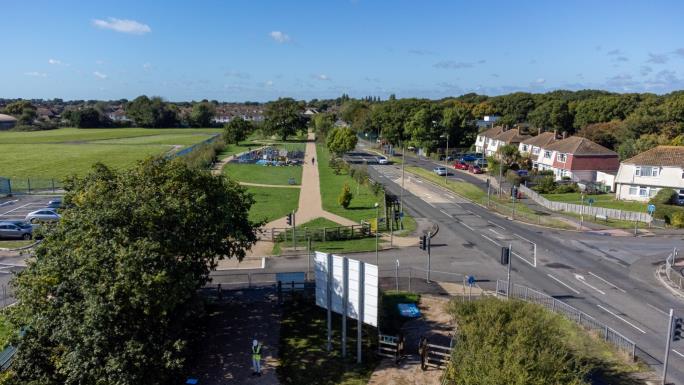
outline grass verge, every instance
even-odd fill
[[[642,212],[647,212],[647,203],[621,200],[617,200],[614,194],[600,194],[598,195],[585,195],[584,204],[588,206],[588,199],[593,199],[594,201],[593,206],[629,211]],[[578,204],[582,204],[581,193],[566,193],[564,194],[543,194],[542,196],[550,200],[554,201]]]
[[[284,304],[281,324],[279,354],[281,358],[281,363],[278,367],[277,372],[280,383],[286,385],[365,385],[368,381],[377,362],[373,345],[376,333],[373,328],[364,327],[364,336],[363,364],[356,364],[356,322],[348,321],[347,326],[348,341],[347,350],[350,354],[345,358],[341,357],[340,335],[341,331],[341,319],[339,315],[333,314],[333,346],[330,352],[326,351],[327,334],[326,319],[326,311],[316,306],[311,299],[301,298]]]
[[[268,166],[253,164],[227,163],[223,170],[223,174],[237,181],[243,182],[274,185],[288,185],[289,178],[294,178],[297,185],[301,184],[302,166]]]
[[[250,193],[254,196],[255,202],[251,208],[249,215],[251,220],[256,221],[266,220],[268,222],[283,217],[298,207],[300,189],[256,187],[245,186]]]
[[[8,241],[6,240],[2,240],[4,241],[0,241],[0,249],[2,248],[13,249],[27,246],[32,244],[37,241],[33,240],[12,240]]]

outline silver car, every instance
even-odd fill
[[[46,209],[41,209],[30,213],[25,217],[25,221],[32,223],[43,222],[58,221],[62,217],[52,209],[44,208]]]
[[[435,167],[433,170],[433,172],[440,176],[446,176],[448,172],[446,168],[444,167]]]
[[[4,221],[0,223],[0,239],[19,239],[30,240],[32,237],[33,228],[30,224],[19,221]]]

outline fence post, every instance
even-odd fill
[[[556,302],[555,298],[552,298],[552,311],[555,312],[556,310]]]
[[[607,343],[608,339],[608,326],[605,326],[604,329],[605,336],[604,339]]]
[[[412,272],[412,268],[409,267],[409,274],[408,287],[408,291],[411,292],[411,288]]]
[[[579,312],[579,318],[578,322],[581,326],[582,320],[582,312]]]
[[[28,194],[31,194],[31,191],[30,178],[27,178],[27,184],[28,190]]]

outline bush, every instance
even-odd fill
[[[523,177],[519,176],[517,172],[511,169],[506,172],[506,180],[510,183],[514,185],[520,185],[523,181]]]
[[[684,210],[679,210],[675,212],[671,216],[670,220],[670,224],[674,227],[680,228],[684,227]]]
[[[341,192],[338,198],[338,202],[343,208],[347,209],[349,206],[352,199],[352,194],[350,190],[349,185],[345,183]]]
[[[211,167],[218,159],[217,158],[218,154],[225,148],[225,142],[221,139],[217,139],[212,142],[199,145],[198,147],[189,153],[179,158],[184,162],[191,167],[206,169]]]
[[[546,194],[553,193],[556,188],[556,184],[553,176],[545,176],[540,179],[538,184],[532,188],[540,194]]]
[[[654,214],[654,218],[662,219],[668,224],[674,226],[677,221],[676,217],[678,213],[684,214],[684,208],[678,206],[665,204],[659,204],[661,205],[656,204],[656,210]]]
[[[657,206],[661,205],[671,205],[675,204],[678,196],[677,192],[673,189],[668,188],[664,188],[659,190],[657,194],[652,198],[650,199],[649,203]]]
[[[561,184],[556,187],[554,193],[560,194],[567,193],[575,193],[580,191],[580,190],[576,183],[573,183],[569,184]]]

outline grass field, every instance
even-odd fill
[[[288,178],[294,178],[297,186],[301,184],[302,166],[266,166],[254,164],[227,163],[222,173],[237,181],[262,184],[281,185],[288,185]]]
[[[325,210],[357,222],[371,219],[376,217],[376,211],[374,204],[382,201],[382,197],[376,197],[372,192],[368,186],[361,186],[358,195],[356,193],[356,182],[349,176],[345,174],[339,175],[335,175],[333,169],[329,167],[329,163],[330,155],[327,149],[322,145],[317,145],[317,160],[319,173],[322,205]],[[349,208],[345,209],[338,204],[337,199],[345,183],[349,185],[353,195]]]
[[[98,161],[115,168],[127,167],[146,157],[180,149],[207,139],[212,135],[220,133],[220,129],[153,129],[133,128],[111,129],[88,129],[62,128],[56,130],[29,132],[0,132],[0,176],[12,178],[60,179],[71,174],[84,174]]]
[[[13,331],[10,324],[6,319],[4,314],[0,312],[0,351],[5,348],[9,340],[12,335]]]
[[[36,242],[35,240],[29,240],[27,241],[23,240],[0,240],[0,248],[4,248],[11,249],[18,248],[30,245]]]
[[[284,385],[365,385],[378,361],[370,342],[377,333],[375,329],[368,327],[364,329],[363,364],[356,364],[356,330],[357,322],[348,322],[347,339],[347,351],[351,353],[345,358],[341,358],[340,345],[341,316],[333,314],[333,347],[330,353],[326,351],[326,340],[327,336],[326,321],[326,312],[314,304],[312,300],[299,299],[294,301],[287,301],[283,307],[280,336],[279,353],[281,360],[280,364],[277,368],[277,373],[280,383]]]
[[[255,202],[250,211],[250,219],[256,221],[266,220],[268,222],[283,217],[293,210],[297,209],[299,197],[299,189],[283,188],[251,187],[247,187],[248,191],[254,195]]]
[[[590,198],[594,200],[593,206],[600,207],[623,210],[627,211],[646,212],[648,203],[620,200],[616,199],[614,194],[601,194],[599,195],[585,195],[584,204],[587,205]],[[564,202],[576,204],[581,204],[582,202],[580,193],[566,193],[564,194],[544,194],[541,196],[553,201]]]

